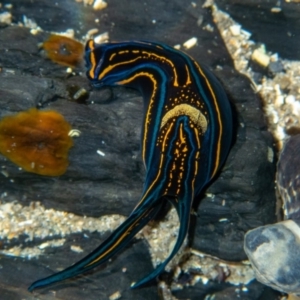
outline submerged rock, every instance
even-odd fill
[[[296,294],[300,293],[300,272],[299,268],[300,260],[300,220],[299,216],[300,208],[299,190],[300,186],[299,173],[299,163],[300,135],[294,135],[286,143],[282,151],[278,162],[277,171],[277,184],[278,190],[283,202],[283,208],[285,221],[280,222],[276,224],[263,226],[249,231],[245,236],[244,249],[255,271],[257,280],[275,289],[283,292]]]
[[[300,221],[288,220],[276,224],[264,226],[254,229],[248,232],[245,237],[245,244],[244,248],[247,255],[252,264],[256,277],[260,282],[273,288],[288,293],[300,293],[300,271],[299,267],[300,263]]]
[[[300,219],[300,165],[299,163],[300,159],[299,155],[300,151],[300,135],[298,134],[289,138],[284,147],[282,151],[278,162],[277,173],[277,184],[278,190],[283,202],[283,210],[285,219]]]

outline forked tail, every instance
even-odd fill
[[[177,240],[175,245],[171,253],[164,262],[159,265],[148,275],[131,286],[133,289],[137,288],[142,287],[155,280],[159,274],[163,272],[166,266],[176,254],[179,250],[183,243],[188,231],[189,225],[191,205],[192,198],[187,194],[185,199],[168,199],[173,204],[177,211],[179,219],[180,226],[179,228]]]
[[[103,263],[109,259],[115,254],[125,247],[137,233],[141,229],[152,219],[153,219],[161,207],[163,202],[162,199],[157,200],[153,199],[151,204],[147,201],[136,207],[129,217],[97,248],[95,250],[78,262],[62,271],[40,280],[34,282],[28,289],[29,291],[33,291],[34,289],[43,287],[78,275],[87,271]]]

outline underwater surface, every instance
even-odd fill
[[[284,1],[152,1],[82,1],[68,0],[52,2],[42,0],[0,1],[0,254],[0,299],[209,299],[279,299],[284,294],[258,282],[248,262],[243,247],[244,235],[248,230],[278,221],[280,217],[275,190],[276,158],[286,137],[294,131],[298,132],[298,120],[289,110],[289,100],[279,105],[278,122],[274,121],[274,107],[268,106],[274,99],[265,83],[280,87],[282,97],[292,96],[300,102],[299,90],[292,85],[299,72],[291,62],[300,63],[300,3]],[[120,225],[140,201],[146,174],[141,151],[142,122],[145,110],[141,94],[135,89],[119,87],[97,89],[89,84],[83,59],[85,42],[92,38],[100,42],[143,40],[167,44],[183,51],[214,73],[222,84],[232,105],[233,117],[233,143],[225,164],[207,187],[194,200],[188,237],[184,247],[155,282],[144,288],[130,289],[130,285],[153,271],[154,267],[165,260],[176,242],[179,223],[175,210],[166,205],[158,216],[122,250],[102,265],[79,276],[30,292],[26,289],[35,281],[60,271],[78,261],[100,245],[116,227]],[[9,125],[16,132],[8,135],[4,129],[5,117],[30,112],[33,107],[41,111],[54,110],[59,114],[60,126],[47,128],[47,132],[39,133],[38,142],[25,130],[28,120],[16,127]],[[45,170],[38,172],[31,156],[27,165],[22,165],[29,151],[45,151],[47,158],[59,173]],[[13,159],[7,154],[6,141],[7,136],[22,137],[23,147]],[[59,165],[50,155],[58,147],[62,147],[58,155]],[[54,131],[61,133],[53,139]],[[68,35],[66,39],[57,34]]]

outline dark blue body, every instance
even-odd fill
[[[87,77],[95,87],[123,85],[138,89],[144,97],[144,117],[142,135],[142,155],[146,170],[146,177],[142,197],[125,222],[113,232],[109,238],[90,254],[74,265],[60,272],[31,284],[29,291],[82,273],[106,261],[125,246],[134,236],[141,229],[153,218],[161,208],[165,201],[170,201],[175,207],[179,217],[180,225],[176,244],[169,257],[150,274],[132,286],[139,287],[156,278],[179,250],[187,234],[193,200],[203,189],[215,175],[224,162],[229,151],[232,137],[232,120],[230,104],[222,87],[213,74],[207,69],[199,65],[190,57],[184,53],[163,44],[139,41],[118,43],[96,44],[91,39],[86,46]]]

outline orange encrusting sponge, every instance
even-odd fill
[[[63,175],[68,167],[68,154],[69,150],[73,145],[73,140],[68,134],[71,129],[71,125],[66,121],[62,115],[55,111],[42,111],[32,108],[27,111],[21,112],[15,115],[4,117],[0,122],[0,153],[25,170],[31,172],[42,175],[55,176]]]
[[[78,65],[83,59],[84,48],[83,44],[73,39],[58,35],[51,35],[44,43],[43,41],[42,48],[45,50],[46,56],[54,62],[65,66],[74,67]]]

